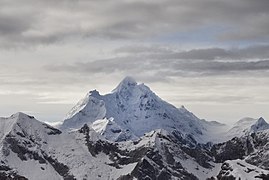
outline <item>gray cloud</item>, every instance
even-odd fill
[[[75,73],[87,75],[104,74],[108,75],[115,73],[126,75],[131,74],[138,78],[147,82],[158,81],[166,81],[170,78],[181,77],[190,77],[213,76],[236,76],[234,75],[243,76],[247,76],[254,75],[255,77],[260,76],[268,75],[269,67],[269,60],[255,61],[256,62],[242,61],[231,62],[200,60],[201,61],[193,60],[156,60],[148,59],[148,60],[119,58],[120,59],[101,60],[85,63],[79,63],[71,65],[52,65],[46,66],[47,70],[60,73],[65,72],[70,74]]]
[[[206,60],[210,60],[225,59],[229,60],[234,59],[234,60],[257,59],[269,59],[269,45],[258,45],[254,46],[251,46],[243,48],[236,48],[228,49],[218,48],[196,49],[192,49],[187,51],[183,51],[155,46],[145,46],[147,47],[139,46],[135,46],[125,47],[119,48],[114,51],[117,53],[121,53],[128,54],[132,56],[142,55],[148,57],[146,58],[159,59],[189,59]]]
[[[51,72],[60,73],[64,72],[70,74],[74,73],[81,74],[97,75],[104,74],[122,74],[127,75],[129,74],[134,75],[140,79],[147,82],[158,81],[168,81],[172,78],[181,77],[221,76],[248,76],[263,77],[269,73],[269,46],[254,46],[238,49],[225,49],[219,48],[197,49],[186,51],[181,51],[173,49],[167,49],[160,47],[153,46],[139,47],[131,47],[121,48],[114,50],[118,53],[124,55],[114,58],[85,62],[81,62],[69,64],[48,65],[44,67],[46,70]]]
[[[2,34],[0,44],[2,46],[9,46],[52,43],[69,38],[78,37],[103,37],[115,39],[124,39],[156,37],[172,33],[187,32],[191,30],[196,30],[199,34],[199,28],[209,27],[220,27],[222,30],[216,36],[223,40],[248,40],[265,41],[269,36],[269,25],[268,21],[269,15],[269,5],[267,0],[221,0],[217,1],[207,0],[202,1],[198,0],[184,0],[180,1],[176,0],[152,1],[125,1],[121,0],[89,1],[80,0],[76,1],[67,0],[59,1],[54,1],[28,0],[24,3],[18,0],[13,1],[1,1],[0,6],[0,34]]]

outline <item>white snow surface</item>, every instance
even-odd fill
[[[212,163],[213,168],[205,168],[201,166],[194,160],[190,157],[184,160],[182,158],[180,161],[182,165],[187,171],[192,173],[193,174],[197,177],[204,180],[208,178],[217,176],[221,168],[222,163]]]

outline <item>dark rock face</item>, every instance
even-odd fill
[[[209,151],[202,148],[198,146],[194,148],[191,148],[183,147],[183,151],[196,160],[198,164],[206,168],[213,168],[211,167],[213,166],[208,163],[213,160],[210,152]]]
[[[213,166],[208,163],[213,161],[212,152],[210,151],[210,147],[212,147],[208,144],[199,144],[194,140],[191,138],[184,139],[182,135],[179,132],[175,131],[169,137],[171,140],[172,141],[177,144],[180,145],[180,149],[185,153],[195,159],[197,163],[203,167],[208,168],[213,168],[211,167]],[[188,137],[190,137],[189,135]]]
[[[34,142],[26,139],[21,141],[12,135],[9,135],[5,137],[5,142],[8,146],[6,153],[8,153],[8,150],[9,148],[11,150],[18,155],[18,156],[22,161],[26,161],[28,159],[33,159],[39,161],[39,163],[43,164],[46,163],[45,159],[41,156],[37,153],[39,152],[28,150],[32,147],[36,146],[38,145]]]
[[[84,134],[86,143],[85,143],[88,148],[89,152],[94,156],[102,152],[109,156],[110,160],[114,162],[109,165],[111,165],[117,167],[119,167],[119,165],[126,165],[131,163],[138,162],[144,155],[147,152],[148,148],[141,147],[136,149],[132,151],[123,150],[119,148],[117,143],[114,143],[106,141],[100,139],[96,141],[91,141],[90,138],[89,131],[90,133],[90,128],[85,124],[79,131],[79,132]]]
[[[251,134],[251,136],[253,139],[252,145],[253,144],[256,151],[255,153],[251,153],[246,159],[246,163],[247,162],[256,166],[260,167],[264,169],[269,170],[269,154],[267,153],[269,150],[269,143],[268,145],[269,139],[269,134],[260,132],[256,133]]]
[[[246,154],[247,156],[246,147],[246,142],[243,140],[239,138],[236,137],[224,143],[213,145],[212,150],[211,148],[212,153],[215,158],[215,160],[217,163],[221,163],[227,160],[242,159]]]
[[[0,179],[3,180],[29,180],[26,177],[19,175],[13,170],[9,167],[3,164],[1,164],[0,167]],[[2,161],[1,163],[3,163]]]
[[[3,180],[28,180],[26,177],[15,174],[9,174],[4,172],[0,172],[0,179]]]
[[[48,135],[57,135],[63,133],[61,131],[57,129],[52,127],[45,124],[42,125],[44,125],[46,129],[50,130],[48,133]]]
[[[159,180],[168,179],[168,180],[172,178],[172,176],[177,178],[189,180],[197,180],[198,178],[193,175],[185,170],[179,162],[175,163],[175,161],[170,161],[170,163],[165,160],[165,159],[169,159],[166,154],[162,156],[160,152],[152,150],[150,150],[142,160],[140,160],[134,170],[132,171],[131,176],[135,177],[138,179],[154,179]]]
[[[269,180],[269,174],[265,175],[266,174],[261,174],[257,176],[254,177],[257,178],[264,180]]]

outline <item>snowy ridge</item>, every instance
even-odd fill
[[[88,123],[92,123],[96,120],[105,118],[106,110],[105,105],[103,100],[98,99],[99,93],[96,91],[90,91],[86,96],[86,97],[79,101],[71,110],[68,114],[67,113],[66,119],[62,125],[61,124],[61,129],[77,129],[81,128],[83,124]]]
[[[34,119],[34,117],[32,116],[27,115],[21,112],[19,112],[17,113],[12,115],[11,117],[7,118],[0,118],[1,138],[1,143],[5,137],[11,133],[17,132],[21,132],[25,134],[33,134],[37,136],[41,136],[44,134],[50,133],[51,131],[56,130],[51,126],[48,125],[44,123],[42,123]],[[42,126],[42,132],[34,131],[34,129],[40,129],[39,126]],[[57,130],[57,131],[61,132],[58,130]],[[44,137],[39,137],[42,138]]]
[[[131,169],[133,165],[129,164],[120,169],[110,166],[111,161],[107,155],[101,154],[94,158],[85,144],[85,136],[77,131],[69,133],[64,133],[44,123],[38,121],[31,116],[21,113],[17,113],[8,118],[1,118],[0,128],[8,127],[10,128],[6,128],[5,136],[2,135],[0,157],[1,161],[0,166],[0,179],[20,177],[25,177],[30,180],[34,180],[38,179],[43,180],[51,179],[55,180],[68,179],[89,179],[100,179],[100,177],[105,179],[116,178],[125,173],[124,171]],[[90,139],[93,143],[102,139],[95,131],[90,129],[89,133]]]

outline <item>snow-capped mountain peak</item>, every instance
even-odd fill
[[[67,115],[65,119],[65,120],[61,126],[61,129],[77,129],[83,126],[84,124],[91,123],[98,119],[102,119],[105,117],[106,111],[105,105],[104,101],[97,97],[100,96],[98,91],[94,90],[95,91],[90,91],[87,95],[76,104]]]
[[[53,133],[59,134],[62,132],[58,130],[47,124],[40,122],[34,118],[34,117],[21,112],[17,112],[19,113],[14,114],[9,117],[5,118],[0,118],[0,137],[2,141],[8,134],[13,133],[21,134],[24,136],[30,135],[28,136],[35,135],[42,136],[45,134],[55,134]],[[39,129],[38,131],[34,131],[33,129]]]
[[[269,129],[269,124],[261,117],[258,119],[256,119],[248,117],[247,118],[243,118],[236,122],[234,125],[227,133],[228,136],[226,137],[229,139],[233,137],[240,137],[244,135],[249,133],[256,132],[264,130]]]
[[[82,99],[72,108],[68,114],[67,113],[66,119],[69,118],[71,118],[78,113],[83,109],[85,109],[88,105],[89,107],[92,103],[96,103],[97,100],[98,102],[98,97],[100,96],[99,92],[97,90],[93,90],[91,91]]]
[[[133,78],[129,76],[128,76],[124,78],[119,84],[112,92],[119,92],[130,89],[131,88],[132,88],[137,85],[137,83],[134,78]]]
[[[86,123],[90,126],[97,120],[104,123],[103,125],[108,124],[113,124],[113,126],[102,126],[106,129],[112,127],[113,132],[114,126],[129,133],[127,139],[121,139],[126,141],[132,137],[141,137],[146,133],[158,129],[163,129],[169,132],[178,131],[183,134],[194,136],[199,142],[205,134],[203,133],[208,133],[205,128],[205,122],[196,117],[193,113],[189,112],[184,106],[178,108],[166,102],[156,95],[150,88],[143,84],[138,84],[132,77],[125,77],[119,84],[110,94],[100,95],[98,91],[95,90],[88,93],[70,112],[60,128],[63,130],[78,129]],[[107,135],[109,136],[103,135],[107,137],[113,137],[111,140],[117,135]],[[112,118],[114,121],[109,123],[106,121]],[[103,131],[107,133],[112,131]]]
[[[256,122],[256,123],[251,126],[251,131],[254,132],[263,130],[268,129],[269,129],[269,125],[261,116]]]
[[[23,126],[27,126],[27,124],[31,124],[34,118],[35,117],[29,116],[21,112],[17,112],[19,113],[14,114],[9,117],[5,118],[0,118],[0,139],[3,140],[6,136],[8,134],[15,128],[16,128],[16,124],[21,124]]]

